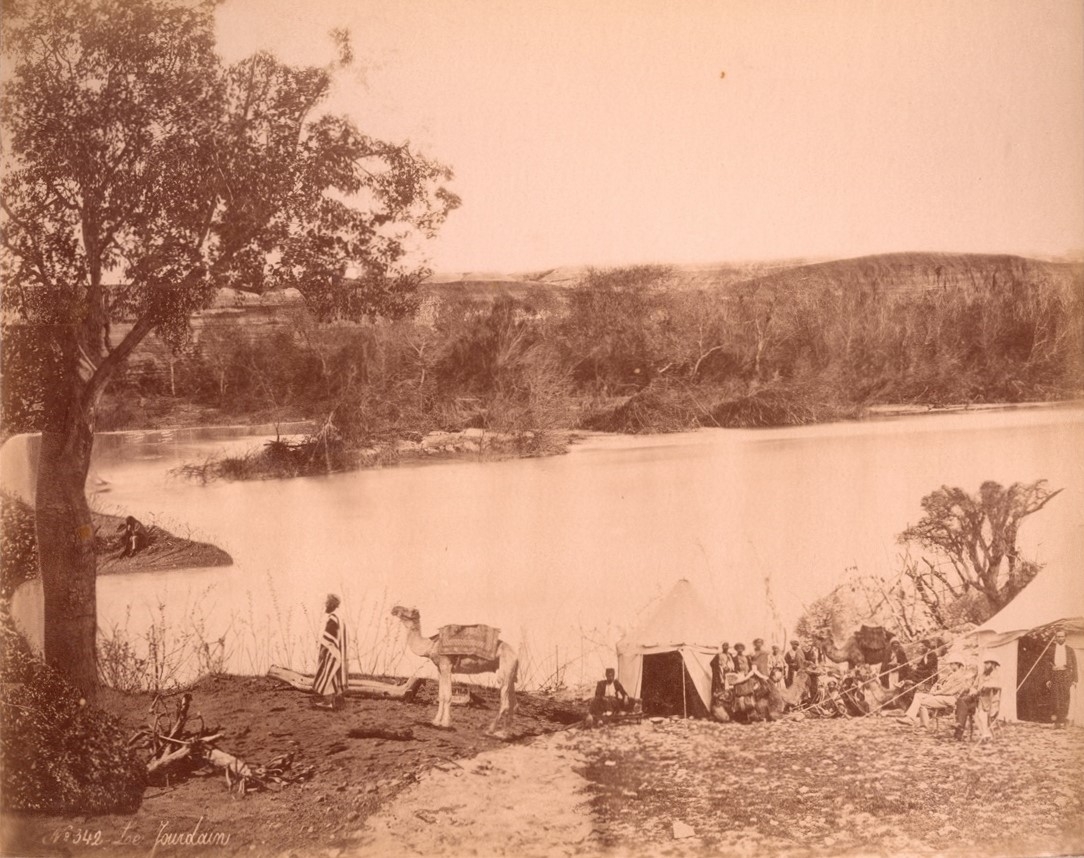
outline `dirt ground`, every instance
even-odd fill
[[[3,821],[3,855],[148,855],[159,834],[191,832],[198,822],[200,833],[228,835],[228,843],[171,849],[176,854],[236,855],[318,854],[355,845],[364,821],[377,809],[436,766],[457,766],[459,761],[512,742],[521,743],[577,720],[579,713],[540,697],[521,695],[514,731],[503,739],[484,735],[496,711],[496,691],[475,689],[486,707],[456,704],[453,714],[454,730],[444,731],[429,725],[435,710],[435,682],[426,682],[414,703],[349,697],[340,711],[314,709],[307,694],[268,678],[223,676],[209,677],[193,687],[189,725],[195,728],[197,712],[209,729],[221,728],[225,735],[217,746],[257,766],[284,752],[294,752],[294,769],[314,768],[308,780],[287,784],[278,792],[253,792],[239,798],[229,791],[223,776],[192,777],[164,786],[148,786],[141,809],[134,814],[79,818],[6,815]],[[118,693],[106,689],[98,704],[120,718],[126,732],[133,734],[148,721],[152,695]],[[350,730],[382,731],[410,738],[350,738]]]
[[[1037,724],[1006,724],[990,746],[954,742],[947,724],[931,735],[880,717],[741,725],[672,720],[584,730],[575,725],[579,709],[541,696],[523,695],[516,729],[502,740],[483,733],[495,709],[456,705],[451,732],[431,727],[434,687],[430,682],[415,703],[351,698],[340,712],[311,709],[307,695],[264,678],[216,677],[194,687],[192,710],[226,733],[219,746],[257,765],[285,751],[295,751],[295,768],[313,767],[310,778],[275,791],[232,796],[222,776],[194,777],[148,789],[142,807],[133,815],[86,818],[8,817],[3,821],[5,855],[256,855],[260,856],[493,855],[788,855],[981,855],[1028,856],[1084,853],[1084,729],[1057,730]],[[134,731],[146,721],[150,697],[107,693],[101,702]],[[350,731],[385,731],[389,738],[351,738]],[[493,707],[494,692],[478,692]]]
[[[435,772],[369,819],[354,855],[478,855],[751,856],[918,855],[1025,856],[1080,853],[1084,848],[1084,791],[1079,776],[1084,754],[1084,730],[1058,731],[1031,723],[1004,727],[992,747],[955,743],[947,726],[934,736],[877,717],[740,726],[696,721],[672,721],[552,734],[520,747],[483,754],[461,769]]]

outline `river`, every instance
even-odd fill
[[[888,573],[899,567],[896,534],[921,517],[921,497],[945,483],[974,491],[988,478],[1006,484],[1043,478],[1064,492],[1022,526],[1019,540],[1025,555],[1048,564],[1079,564],[1084,550],[1084,407],[1065,407],[923,415],[772,430],[707,430],[664,436],[593,436],[573,446],[566,456],[493,462],[453,461],[280,481],[196,484],[169,475],[177,465],[261,442],[206,430],[198,436],[149,433],[97,445],[93,469],[94,507],[156,523],[179,535],[215,543],[234,556],[234,567],[99,578],[99,625],[105,635],[144,641],[151,626],[176,650],[221,639],[226,669],[262,674],[272,662],[311,670],[325,592],[340,592],[352,639],[351,668],[409,674],[424,665],[403,651],[403,638],[389,612],[394,603],[417,606],[426,633],[445,623],[486,623],[502,627],[504,638],[520,648],[526,685],[546,684],[559,666],[570,685],[590,681],[615,662],[613,646],[681,578],[688,578],[720,620],[720,637],[748,642],[755,635],[780,642],[806,605],[852,573]],[[194,669],[198,656],[174,657],[180,671]]]

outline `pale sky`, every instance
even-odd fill
[[[523,271],[574,264],[685,263],[800,257],[843,257],[880,252],[918,250],[1059,255],[1084,251],[1084,4],[1054,0],[939,2],[723,2],[641,2],[426,0],[227,0],[219,15],[221,53],[231,60],[263,47],[290,61],[326,64],[334,57],[328,30],[343,25],[352,32],[359,68],[339,81],[329,109],[350,114],[367,134],[412,144],[452,167],[463,204],[423,252],[436,271]]]

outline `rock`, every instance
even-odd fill
[[[676,839],[681,839],[695,836],[695,832],[693,828],[682,821],[674,820],[672,823],[673,837]]]

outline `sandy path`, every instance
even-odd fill
[[[588,843],[593,827],[584,777],[576,772],[583,764],[565,734],[551,734],[527,744],[501,748],[458,763],[445,764],[425,775],[422,780],[368,820],[356,847],[344,851],[343,856],[515,855],[581,855],[593,850]]]
[[[992,745],[953,741],[951,731],[917,732],[882,717],[739,725],[681,720],[547,735],[531,742],[495,749],[428,774],[371,817],[342,855],[491,855],[666,856],[670,858],[733,855],[815,858],[844,855],[1038,856],[1052,854],[1084,854],[1084,790],[1078,775],[1084,755],[1084,729],[1062,731],[1035,724],[1002,724]]]

